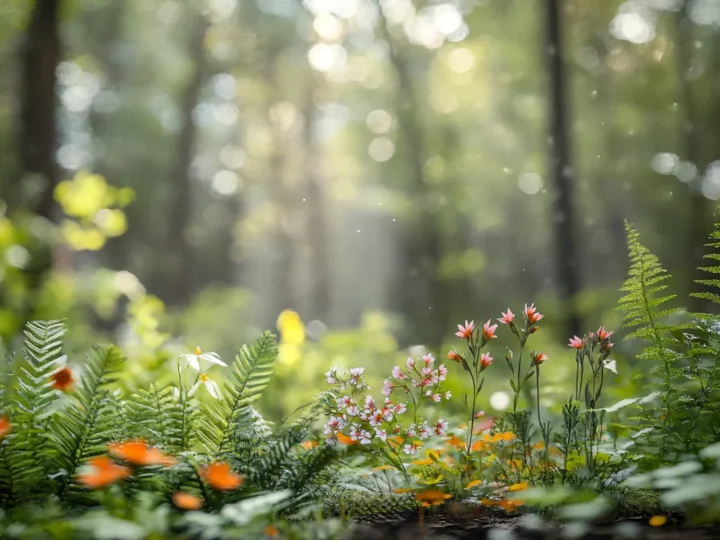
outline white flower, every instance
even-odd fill
[[[393,416],[392,412],[389,408],[385,407],[381,411],[384,420],[388,422],[390,422],[393,420]]]
[[[415,361],[412,357],[408,357],[406,361],[406,367],[408,370],[412,370],[413,369],[415,365]]]
[[[347,415],[350,416],[358,416],[360,412],[358,406],[356,405],[351,405],[351,406],[347,408]]]
[[[202,385],[204,385],[208,393],[215,399],[220,399],[220,389],[217,383],[209,378],[204,372],[198,378],[197,382],[194,384],[188,393],[188,396],[192,396],[198,389]]]
[[[392,377],[399,380],[404,379],[405,377],[400,367],[399,366],[395,366],[392,370]]]
[[[403,452],[408,455],[415,455],[417,451],[417,447],[413,444],[414,445],[405,445],[403,449]]]
[[[423,376],[427,376],[433,373],[433,369],[429,367],[424,367],[426,368],[422,368],[421,373]]]
[[[439,436],[444,436],[447,432],[448,426],[449,428],[449,423],[441,418],[442,419],[438,419],[435,425],[434,432]]]
[[[344,396],[336,399],[337,405],[339,409],[346,408],[354,404],[351,397],[346,395]]]
[[[405,403],[400,402],[394,405],[395,414],[401,414],[407,411],[407,404]]]
[[[335,434],[337,430],[342,428],[341,424],[342,420],[334,416],[330,416],[330,417],[324,428],[324,432],[327,436],[327,434]]]
[[[338,368],[333,366],[330,370],[325,373],[326,378],[328,384],[336,384],[338,383],[337,376],[337,372]]]
[[[410,425],[407,430],[407,437],[412,438],[416,437],[416,427],[414,423]]]
[[[434,394],[433,394],[431,398],[434,402],[439,402],[443,399],[442,398],[441,394],[436,394],[438,393]]]
[[[421,440],[424,440],[430,437],[430,430],[428,425],[427,422],[423,422],[423,424],[420,428],[418,432],[418,434]]]
[[[383,385],[382,394],[387,397],[391,394],[393,386],[389,379],[385,379],[383,383]]]
[[[387,433],[385,430],[381,429],[375,429],[376,437],[380,439],[381,441],[385,442],[387,439]]]
[[[360,431],[359,427],[355,424],[353,424],[350,429],[349,436],[351,440],[356,441],[360,439]]]
[[[451,391],[447,391],[444,393],[444,397],[447,401],[448,400],[452,397]]]
[[[228,365],[220,359],[219,355],[213,352],[203,353],[199,347],[197,347],[194,354],[184,354],[179,357],[180,359],[185,361],[188,366],[191,367],[197,371],[200,371],[200,359],[211,364],[219,365],[225,367]]]
[[[368,395],[365,399],[365,408],[372,410],[376,408],[375,402],[372,396]]]
[[[603,362],[603,366],[615,374],[618,374],[617,370],[616,361],[617,360],[611,359],[605,359]]]
[[[372,438],[371,434],[367,431],[363,429],[360,433],[360,444],[363,445],[367,445],[371,443],[371,438]]]
[[[433,364],[435,360],[434,356],[430,353],[426,353],[422,358],[427,366],[429,366]]]

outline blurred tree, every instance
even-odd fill
[[[564,54],[562,14],[558,0],[546,0],[546,38],[544,50],[547,60],[549,82],[550,88],[548,93],[550,122],[549,128],[551,177],[554,184],[554,227],[557,273],[557,284],[563,304],[563,312],[566,323],[566,335],[582,335],[582,326],[576,304],[581,287],[580,278],[580,263],[575,242],[577,227],[574,212],[573,187],[576,181],[573,167],[567,120],[569,101],[566,90],[566,79]]]

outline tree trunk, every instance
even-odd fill
[[[170,183],[174,188],[172,192],[172,206],[168,208],[169,216],[168,246],[170,257],[170,265],[167,269],[169,286],[164,297],[169,304],[181,305],[188,303],[192,294],[193,254],[186,235],[191,221],[192,211],[192,183],[190,175],[190,165],[195,154],[198,131],[193,119],[193,112],[199,101],[207,63],[204,45],[209,25],[204,16],[199,15],[195,21],[187,55],[193,60],[193,69],[184,92],[181,103],[182,124],[177,143],[177,161]]]
[[[50,219],[54,203],[54,189],[58,182],[58,173],[55,158],[57,144],[56,107],[56,70],[60,59],[59,16],[61,0],[36,0],[31,19],[25,38],[22,60],[21,126],[20,149],[23,175],[40,175],[43,183],[33,210],[40,216]]]
[[[319,148],[314,131],[317,114],[317,110],[313,100],[313,92],[309,91],[304,114],[305,124],[305,142],[306,152],[305,175],[305,191],[307,195],[307,221],[308,241],[310,245],[310,278],[311,282],[308,312],[309,317],[323,321],[328,321],[330,306],[330,286],[328,244],[329,243],[324,200],[324,170],[318,166],[321,159]],[[314,90],[313,84],[310,90]]]
[[[567,115],[568,101],[566,93],[566,75],[562,55],[562,26],[558,0],[546,0],[546,37],[545,50],[549,80],[548,92],[550,117],[549,134],[551,138],[550,161],[550,171],[555,193],[553,221],[556,253],[556,267],[559,292],[563,305],[565,332],[570,335],[581,335],[581,323],[576,304],[576,297],[581,287],[579,264],[575,242],[576,221],[574,216],[573,197],[574,170],[572,164]]]

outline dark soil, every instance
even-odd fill
[[[544,523],[535,516],[511,515],[486,511],[478,512],[452,513],[445,510],[421,516],[410,512],[358,521],[350,538],[354,540],[427,540],[453,539],[482,540],[549,540],[562,539],[605,540],[637,539],[650,540],[710,540],[720,539],[720,523],[702,527],[692,527],[674,519],[661,527],[649,527],[647,518],[628,519],[591,525],[567,525]]]

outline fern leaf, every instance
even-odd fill
[[[88,356],[80,382],[72,395],[70,404],[55,415],[51,433],[56,449],[55,461],[60,470],[61,479],[59,494],[64,497],[67,489],[75,490],[78,486],[73,482],[78,467],[91,457],[104,453],[106,444],[112,439],[115,431],[114,416],[109,388],[116,380],[125,360],[119,350],[113,346],[107,347],[95,347]]]
[[[53,403],[57,398],[57,393],[53,388],[52,374],[65,363],[62,340],[65,332],[65,325],[60,321],[32,321],[27,324],[24,334],[25,339],[22,357],[20,361],[13,402],[9,408],[14,428],[4,442],[3,448],[5,465],[13,478],[5,480],[12,485],[8,499],[20,500],[27,497],[31,498],[38,494],[50,492],[52,484],[47,481],[48,464],[52,462],[52,448],[49,442],[47,427]]]
[[[716,220],[709,236],[708,243],[704,246],[708,249],[702,258],[711,262],[708,266],[699,267],[698,270],[711,274],[720,274],[720,218],[720,205],[716,211]],[[710,290],[701,292],[691,293],[691,297],[703,299],[720,304],[720,278],[695,279],[695,284],[710,288]]]
[[[251,347],[243,346],[237,354],[231,367],[232,373],[229,381],[225,386],[224,398],[207,406],[206,418],[198,435],[209,453],[214,454],[219,458],[225,456],[228,452],[233,431],[238,428],[243,417],[247,418],[249,406],[258,399],[270,381],[278,351],[276,338],[271,332],[264,332]]]

